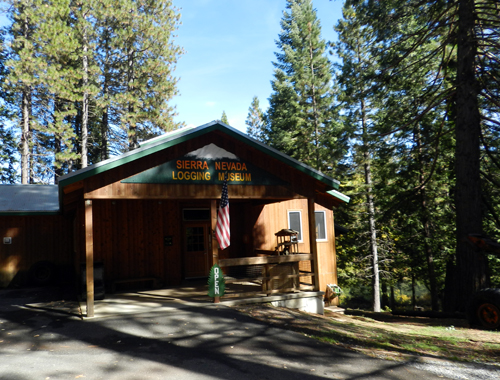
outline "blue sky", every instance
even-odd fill
[[[273,64],[277,48],[275,42],[280,32],[280,22],[287,0],[173,0],[174,5],[180,9],[182,25],[178,28],[176,42],[186,50],[179,60],[174,75],[180,79],[178,85],[180,95],[174,98],[170,104],[176,105],[178,114],[176,120],[197,126],[220,118],[225,110],[230,125],[244,132],[246,131],[245,121],[253,96],[258,96],[261,107],[265,112],[268,106],[268,99],[271,94],[271,86],[270,82],[273,78]],[[328,41],[336,40],[336,36],[333,27],[341,16],[342,0],[312,0],[322,27],[322,37]]]

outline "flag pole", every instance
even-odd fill
[[[219,246],[222,250],[226,249],[230,244],[230,223],[229,204],[227,182],[228,179],[227,170],[224,174],[224,179],[221,194],[221,198],[218,211],[216,227],[215,233]]]
[[[228,178],[228,174],[227,170],[224,174],[224,179],[222,187],[220,204],[218,209],[216,226],[215,231],[215,236],[218,242],[220,249],[225,250],[230,244],[230,225],[229,204],[227,184]],[[214,295],[214,303],[220,303],[220,296],[218,293]],[[220,275],[223,276],[221,271]]]

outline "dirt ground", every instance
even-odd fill
[[[439,359],[496,364],[500,361],[500,332],[469,328],[468,323],[465,319],[450,319],[415,317],[394,316],[389,313],[381,313],[365,312],[361,315],[352,315],[337,313],[325,309],[325,315],[311,314],[291,309],[274,307],[268,304],[238,305],[236,309],[257,319],[270,324],[295,331],[330,343],[364,353],[370,356],[393,360],[405,360],[412,356],[417,356],[422,359]]]

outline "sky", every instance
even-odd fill
[[[280,23],[287,0],[173,0],[174,6],[180,9],[182,23],[177,31],[176,43],[186,51],[178,60],[174,76],[179,78],[178,87],[180,95],[173,98],[170,104],[175,105],[178,115],[175,120],[184,123],[188,126],[198,126],[221,118],[223,110],[228,118],[229,125],[246,133],[245,121],[254,95],[259,98],[260,106],[265,112],[268,107],[268,99],[272,93],[271,83],[274,68],[272,63],[278,50],[275,42],[280,32]],[[336,32],[332,29],[341,16],[342,0],[312,0],[322,27],[322,38],[328,41],[336,41]]]

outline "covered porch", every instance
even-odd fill
[[[113,317],[119,315],[128,315],[148,313],[161,313],[171,309],[215,305],[212,298],[207,295],[208,287],[205,280],[187,280],[180,285],[155,289],[148,289],[125,291],[107,295],[104,300],[95,300],[94,311],[96,317]],[[323,292],[298,292],[283,294],[266,295],[265,293],[260,293],[260,285],[256,284],[235,281],[228,284],[226,293],[218,305],[230,307],[245,304],[271,303],[275,306],[287,307],[318,314],[322,314],[319,308],[323,301]],[[78,314],[84,318],[90,317],[86,311],[87,305],[85,300],[80,300]],[[254,296],[244,296],[244,294],[254,294]],[[329,306],[330,311],[335,306]]]
[[[221,266],[225,275],[228,292],[224,299],[235,298],[245,299],[269,297],[280,297],[285,300],[321,296],[329,283],[336,283],[335,238],[333,208],[349,200],[336,190],[338,182],[218,122],[213,122],[197,128],[177,131],[143,143],[138,149],[62,177],[59,182],[61,208],[66,215],[74,215],[75,267],[85,269],[84,290],[87,316],[94,316],[95,282],[94,267],[96,262],[102,263],[107,291],[126,291],[129,283],[151,282],[150,287],[163,289],[181,284],[184,280],[208,277],[209,269],[215,264]],[[228,173],[228,185],[231,225],[231,246],[221,250],[214,235],[224,173]],[[284,251],[275,233],[290,228],[299,232],[292,250]]]

